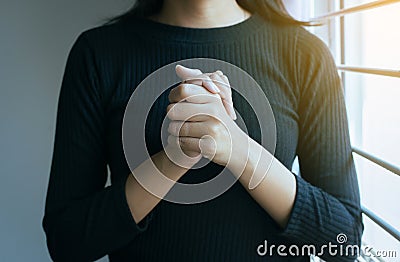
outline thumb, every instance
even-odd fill
[[[182,79],[182,81],[184,81],[191,78],[204,74],[198,69],[193,69],[185,67],[181,65],[177,65],[176,68],[176,73],[178,77]]]

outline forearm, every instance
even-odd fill
[[[277,223],[283,227],[286,225],[294,203],[296,192],[296,181],[294,175],[284,166],[270,153],[264,148],[252,139],[249,139],[248,152],[239,152],[235,155],[240,159],[247,159],[246,165],[241,168],[238,166],[234,166],[230,169],[236,176],[240,176],[239,180],[253,198],[274,218]],[[252,177],[256,180],[262,180],[256,187],[251,189],[250,185],[255,181],[250,182]],[[241,156],[242,154],[246,154],[246,156]],[[239,161],[234,162],[239,163]]]
[[[56,177],[50,185],[49,195],[47,200],[45,216],[43,221],[43,225],[47,238],[47,243],[51,257],[55,261],[94,261],[125,246],[134,239],[142,232],[140,227],[136,225],[132,217],[126,202],[125,189],[125,185],[124,181],[116,181],[110,186],[88,194],[84,197],[72,199],[67,197],[70,195],[62,194],[66,190],[54,190],[58,182]],[[62,180],[71,182],[69,193],[78,193],[76,183],[83,183],[87,182],[83,179],[74,181],[66,180]]]
[[[133,217],[136,223],[138,223],[152,211],[155,207],[168,192],[171,188],[171,184],[157,184],[153,186],[157,189],[157,196],[156,196],[145,189],[137,180],[133,175],[129,175],[126,182],[126,195],[128,204]],[[160,151],[159,153],[155,154],[152,158],[147,160],[134,170],[133,173],[142,177],[145,176],[149,178],[162,174],[173,181],[177,181],[189,170],[177,165],[170,160],[164,151]],[[154,181],[147,180],[147,183],[157,183]]]
[[[348,199],[344,199],[336,197],[315,186],[312,185],[300,177],[295,176],[270,153],[260,145],[254,141],[249,139],[248,153],[246,152],[247,161],[243,172],[240,172],[239,166],[231,166],[230,169],[235,176],[241,175],[239,180],[249,193],[274,219],[283,229],[282,234],[301,244],[308,244],[312,243],[316,246],[321,246],[335,240],[338,234],[345,234],[348,238],[346,244],[359,246],[362,232],[362,226],[361,217],[357,203]],[[260,183],[253,189],[248,189],[252,176],[258,178],[263,177]],[[353,259],[350,253],[347,258],[342,257],[338,260]],[[235,157],[240,158],[245,158],[238,153]],[[327,258],[332,259],[328,254],[324,254]],[[240,161],[232,161],[237,163]]]

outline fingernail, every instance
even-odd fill
[[[235,120],[237,119],[237,116],[234,107],[233,109],[233,105],[229,107],[229,111],[231,112],[229,112],[232,119]]]
[[[237,115],[234,109],[233,110],[233,120],[237,120]]]

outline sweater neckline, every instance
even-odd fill
[[[128,26],[140,34],[149,36],[167,41],[190,42],[216,42],[231,41],[245,38],[249,35],[253,34],[264,25],[263,18],[256,14],[252,14],[250,17],[243,21],[233,25],[221,27],[209,28],[194,28],[184,27],[166,24],[143,18],[132,17],[128,22]]]

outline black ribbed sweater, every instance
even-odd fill
[[[340,232],[347,235],[347,243],[359,245],[362,231],[358,184],[350,147],[346,113],[340,80],[329,51],[321,41],[299,26],[283,26],[267,22],[255,14],[249,20],[233,26],[210,29],[193,29],[172,26],[135,18],[114,24],[101,26],[84,32],[79,36],[70,52],[64,74],[59,100],[54,150],[43,224],[51,257],[57,261],[81,261],[94,260],[108,254],[110,261],[308,261],[308,257],[279,256],[275,250],[271,256],[259,257],[257,247],[267,239],[269,245],[313,244],[318,247],[327,243],[337,244],[336,237]],[[275,157],[290,170],[296,155],[299,159],[301,176],[296,176],[297,189],[295,203],[286,228],[280,228],[263,208],[259,206],[238,182],[216,199],[201,204],[183,205],[163,201],[138,225],[134,222],[125,197],[124,184],[130,172],[122,150],[121,131],[123,114],[129,98],[137,85],[154,70],[175,61],[198,57],[214,58],[231,63],[248,72],[260,85],[271,103],[277,126],[277,143]],[[153,137],[148,146],[151,154],[160,150],[159,126],[168,102],[164,94],[157,102],[160,106],[149,115],[155,125],[146,129],[147,137]],[[189,171],[180,182],[193,183],[211,178],[218,173],[221,167],[211,164],[201,170]],[[234,95],[235,107],[248,122],[250,136],[259,141],[259,129],[248,108]],[[110,170],[112,185],[105,188],[108,166]],[[329,257],[325,251],[324,259],[343,261],[344,257]]]

